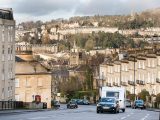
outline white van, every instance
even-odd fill
[[[100,96],[101,98],[110,97],[114,97],[119,100],[120,111],[121,109],[124,113],[125,111],[125,107],[126,107],[125,103],[126,97],[126,91],[124,87],[104,87],[100,88]]]

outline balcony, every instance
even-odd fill
[[[145,85],[145,82],[142,80],[136,80],[136,83],[140,85]]]
[[[156,78],[156,82],[159,83],[160,83],[160,79],[158,78]]]
[[[107,81],[106,86],[111,87],[112,87],[111,83],[108,83]]]
[[[127,86],[127,82],[121,82],[121,85],[126,86]]]
[[[118,83],[113,82],[114,87],[115,86],[118,86]]]
[[[129,85],[133,85],[134,87],[134,81],[130,81],[129,79],[128,83]]]

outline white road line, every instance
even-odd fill
[[[27,118],[31,120],[36,120],[50,118],[48,117],[34,117],[32,118]]]
[[[122,117],[121,120],[126,119],[126,117]]]
[[[144,120],[148,118],[149,114],[148,114],[143,118],[140,120]]]

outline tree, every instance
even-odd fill
[[[50,35],[46,32],[42,37],[42,43],[44,44],[48,44],[50,39],[49,36]]]
[[[85,77],[86,86],[87,90],[93,90],[93,77],[92,70],[87,64],[86,68],[86,72]]]
[[[139,98],[145,101],[146,101],[146,96],[149,96],[149,92],[145,89],[141,91],[138,95]]]
[[[67,81],[63,81],[59,83],[59,86],[60,92],[66,95],[67,95],[67,96],[69,99],[73,97],[76,91],[78,91],[82,90],[82,86],[80,82],[77,77],[71,76],[73,77],[70,77]]]
[[[156,97],[156,101],[159,105],[160,103],[160,93],[159,94],[158,93]]]
[[[94,41],[90,39],[90,40],[87,41],[85,45],[85,49],[88,51],[93,49],[94,47]]]

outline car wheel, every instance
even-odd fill
[[[122,109],[122,112],[125,112],[125,109]]]
[[[97,113],[99,113],[99,110],[97,110]]]

